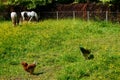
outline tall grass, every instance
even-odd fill
[[[120,56],[120,49],[119,51],[120,42],[119,44],[120,38],[120,26],[119,24],[102,22],[98,22],[88,21],[90,22],[79,20],[74,20],[66,19],[64,20],[57,20],[59,21],[52,20],[48,20],[42,21],[38,23],[24,23],[19,26],[15,27],[12,26],[10,21],[2,22],[0,22],[0,64],[1,62],[0,69],[0,79],[20,79],[47,80],[102,80],[118,80],[120,79],[119,74],[120,76],[120,62],[119,64]],[[23,61],[25,61],[31,64],[34,60],[37,61],[37,66],[35,70],[36,75],[30,75],[24,71],[20,63]],[[85,60],[80,51],[79,48],[80,44],[86,48],[91,49],[91,50],[95,57],[94,60]]]

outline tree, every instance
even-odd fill
[[[84,3],[95,2],[99,2],[99,0],[74,0],[80,3]]]
[[[120,4],[120,0],[99,0],[104,3],[109,3],[115,5],[119,5]]]
[[[30,9],[32,8],[36,8],[37,5],[45,5],[52,2],[52,0],[7,0],[7,4],[12,5],[19,5],[24,6]]]
[[[119,5],[120,4],[120,0],[110,0],[110,3],[117,5]]]
[[[52,3],[57,3],[55,2],[60,3],[65,3],[66,4],[74,2],[74,0],[7,0],[7,4],[12,5],[19,5],[24,6],[30,9],[32,8],[36,8],[36,6],[41,5],[46,5]]]
[[[75,1],[73,0],[56,0],[57,3],[66,4],[73,3]]]
[[[99,0],[103,3],[106,3],[112,1],[110,0]]]

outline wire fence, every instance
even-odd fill
[[[120,12],[113,12],[103,11],[99,12],[95,11],[58,11],[54,12],[42,12],[38,14],[41,16],[41,19],[58,19],[56,20],[61,19],[65,19],[66,18],[77,19],[78,18],[86,20],[103,20],[101,21],[105,20],[103,21],[109,21],[120,22]]]
[[[53,12],[38,12],[38,15],[40,20],[47,19],[56,19],[56,20],[68,18],[75,19],[79,18],[85,20],[89,20],[87,21],[92,20],[96,20],[94,21],[98,20],[102,20],[103,21],[104,20],[105,21],[120,22],[120,12],[116,12],[102,11],[55,11]],[[6,12],[2,12],[4,13],[0,13],[0,20],[5,20],[10,19],[10,13]]]

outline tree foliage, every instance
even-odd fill
[[[115,5],[119,5],[120,4],[120,0],[99,0],[104,3],[109,3]]]
[[[19,5],[26,6],[28,8],[34,8],[38,5],[44,5],[52,1],[50,0],[9,0],[6,2],[10,5]]]
[[[119,5],[120,4],[120,0],[111,0],[109,1],[113,4]]]
[[[92,2],[99,2],[99,0],[76,0],[80,3],[83,2],[81,3]]]
[[[36,8],[37,5],[45,5],[51,3],[59,3],[66,4],[76,2],[80,3],[93,2],[99,2],[100,1],[104,3],[108,2],[112,4],[120,4],[120,0],[7,0],[7,4],[12,5],[21,5],[26,7],[30,9],[31,8]],[[0,3],[1,3],[1,2],[0,1]]]
[[[7,0],[7,4],[12,5],[20,5],[24,6],[28,8],[34,8],[38,5],[44,5],[55,2],[60,3],[66,3],[64,4],[69,3],[71,3],[75,1],[73,0]]]
[[[112,1],[110,0],[100,0],[101,2],[106,3]]]
[[[72,3],[75,1],[73,0],[56,0],[57,3],[67,4]]]

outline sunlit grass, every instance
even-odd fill
[[[1,62],[0,69],[0,78],[3,79],[11,79],[23,79],[46,80],[102,80],[119,80],[120,70],[119,65],[120,67],[120,52],[119,48],[120,44],[119,42],[120,40],[120,26],[119,24],[102,22],[84,21],[77,19],[79,20],[64,19],[66,20],[48,20],[42,21],[38,23],[25,23],[18,25],[20,26],[13,27],[11,22],[10,21],[0,22],[0,64]],[[27,61],[28,63],[32,63],[34,60],[37,61],[37,66],[35,70],[36,75],[30,75],[24,71],[20,63],[23,61]],[[79,48],[80,44],[86,48],[91,49],[91,50],[95,57],[94,60],[90,60],[90,61],[85,60],[80,51]]]

